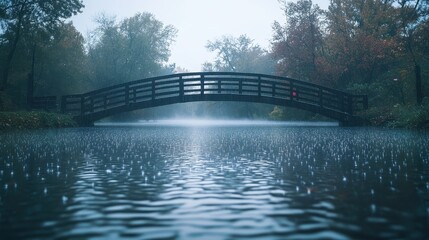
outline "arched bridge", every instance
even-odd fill
[[[74,114],[77,120],[82,124],[91,124],[95,121],[118,113],[147,108],[178,103],[201,101],[234,101],[263,103],[297,108],[320,114],[338,121],[346,125],[352,125],[359,124],[359,118],[355,116],[356,111],[368,108],[367,95],[354,95],[341,91],[289,78],[259,74],[222,72],[201,72],[199,73],[185,73],[149,78],[125,83],[81,94],[63,96],[61,103],[61,112]]]

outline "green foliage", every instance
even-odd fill
[[[98,88],[129,81],[158,75],[170,67],[165,65],[170,55],[169,48],[173,41],[176,35],[176,29],[170,25],[165,26],[151,14],[147,13],[139,13],[132,17],[118,22],[113,18],[102,16],[98,19],[99,26],[93,34],[89,47],[89,60],[93,71],[92,82],[94,88]]]
[[[285,119],[285,115],[283,109],[281,107],[277,106],[275,106],[273,110],[269,115],[270,119],[273,120],[283,120]]]
[[[406,105],[396,104],[392,107],[373,107],[366,111],[361,113],[361,116],[370,121],[371,125],[376,126],[380,126],[392,128],[402,128],[425,129],[429,129],[429,98],[425,98],[423,104],[419,106],[411,105]]]
[[[0,112],[0,130],[11,129],[26,129],[49,128],[72,127],[77,127],[77,123],[73,120],[71,116],[53,113],[41,112]]]
[[[399,105],[393,108],[392,114],[394,119],[386,125],[389,127],[398,128],[398,127],[403,128],[412,128],[416,129],[423,128],[429,129],[429,100],[427,97],[425,101],[421,106],[407,106]]]

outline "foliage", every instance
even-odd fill
[[[47,34],[63,23],[63,20],[66,19],[79,12],[83,5],[80,0],[34,0],[30,1],[26,0],[2,0],[0,3],[0,45],[6,49],[7,53],[2,55],[2,78],[0,84],[0,91],[7,89],[9,82],[9,71],[19,43],[24,36],[28,41],[40,34]]]
[[[93,34],[89,47],[89,58],[93,71],[92,82],[95,87],[101,87],[129,81],[158,75],[166,69],[172,70],[174,67],[165,66],[170,54],[169,48],[176,35],[176,31],[174,27],[170,25],[165,26],[151,14],[147,13],[140,13],[116,23],[115,18],[101,16],[97,21],[99,26]]]
[[[50,39],[46,41],[38,47],[35,62],[35,94],[40,96],[74,94],[88,89],[88,81],[89,69],[87,68],[88,62],[85,52],[84,45],[84,38],[75,28],[70,22],[57,27],[56,31],[51,35]]]
[[[242,35],[237,38],[230,36],[224,36],[220,39],[213,41],[209,41],[206,47],[209,51],[218,53],[214,63],[210,63],[206,62],[203,67],[204,71],[240,72],[262,73],[269,74],[273,74],[275,64],[269,53],[265,51],[258,45],[253,43],[253,40],[245,35]]]
[[[282,75],[304,80],[318,81],[320,76],[319,73],[319,63],[322,52],[323,39],[322,36],[322,11],[317,5],[313,5],[311,0],[301,0],[295,3],[283,1],[284,9],[287,22],[284,26],[277,22],[274,23],[273,54],[278,63],[278,72]]]
[[[429,129],[429,102],[427,97],[425,103],[419,106],[411,105],[405,105],[397,104],[392,107],[373,107],[366,111],[361,113],[361,116],[370,121],[371,125],[376,126],[380,126],[392,128],[402,128],[425,129]]]
[[[429,129],[429,100],[427,97],[425,101],[421,106],[416,106],[414,105],[410,106],[398,105],[394,108],[392,112],[393,118],[394,119],[387,124],[388,127],[399,128],[397,127],[404,128],[411,128],[415,129],[424,128]]]
[[[414,105],[420,102],[416,97],[417,65],[422,69],[423,88],[422,92],[427,94],[429,87],[429,74],[427,70],[429,66],[429,0],[403,0],[399,1],[389,0],[385,1],[375,0],[331,0],[328,11],[322,11],[309,0],[299,0],[295,2],[283,2],[284,9],[287,22],[283,26],[276,22],[274,26],[273,47],[273,54],[278,60],[278,73],[295,77],[358,94],[365,94],[369,96],[369,104],[372,108],[364,113],[375,125],[404,126],[419,127],[427,118],[425,114],[426,108]]]
[[[270,119],[275,120],[281,120],[285,119],[284,112],[282,108],[278,106],[275,106],[273,110],[269,115]]]
[[[53,113],[41,112],[0,112],[0,130],[13,129],[27,129],[48,128],[71,127],[76,127],[77,123],[73,120],[71,116]]]

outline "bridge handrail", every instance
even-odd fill
[[[232,72],[195,72],[191,73],[182,73],[141,79],[111,86],[80,94],[67,95],[62,97],[61,108],[63,112],[80,112],[81,115],[85,114],[86,109],[86,105],[90,104],[89,112],[93,112],[96,109],[103,108],[105,109],[116,104],[129,104],[130,98],[133,95],[134,102],[139,99],[149,98],[156,99],[156,98],[175,94],[181,96],[185,95],[185,93],[200,91],[203,96],[205,92],[216,91],[219,93],[236,92],[235,95],[241,95],[244,93],[256,93],[259,97],[263,94],[272,94],[272,97],[285,98],[290,98],[290,100],[310,104],[320,104],[320,107],[331,107],[333,110],[346,112],[352,114],[354,110],[359,110],[358,104],[362,104],[363,109],[368,109],[368,99],[366,95],[355,95],[335,89],[299,80],[286,77],[268,75],[264,74]],[[110,103],[110,100],[121,97],[125,99],[118,102]],[[300,97],[293,97],[292,92],[300,91]],[[184,87],[199,87],[199,89],[184,89]],[[257,89],[243,89],[243,87],[257,87]],[[226,89],[221,87],[229,86],[238,88]],[[141,96],[137,97],[137,93],[148,93]],[[214,86],[213,90],[204,86]],[[178,88],[178,90],[174,90],[167,91],[172,88]],[[320,98],[319,102],[313,98]],[[165,92],[159,92],[159,90],[165,90]]]
[[[245,76],[266,78],[270,79],[279,80],[279,81],[284,80],[295,83],[310,86],[317,88],[323,89],[323,90],[335,92],[339,94],[344,94],[352,96],[352,94],[336,89],[323,86],[308,82],[287,77],[278,76],[262,74],[254,73],[227,72],[193,72],[191,73],[181,73],[162,76],[152,77],[141,79],[115,85],[110,86],[95,90],[80,94],[68,95],[69,96],[73,96],[82,95],[86,96],[93,95],[99,93],[117,88],[124,87],[128,85],[132,85],[147,82],[160,80],[172,78],[188,77],[193,76]],[[200,78],[196,78],[196,80]]]

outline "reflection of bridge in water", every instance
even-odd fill
[[[232,101],[262,103],[296,108],[316,113],[336,120],[345,125],[353,125],[360,124],[363,120],[355,115],[356,111],[368,108],[367,95],[354,95],[341,91],[298,80],[282,77],[249,73],[202,72],[198,73],[185,73],[149,78],[125,83],[81,94],[62,96],[61,109],[63,113],[72,113],[81,124],[89,125],[98,120],[115,114],[134,110],[179,103],[202,101]]]

